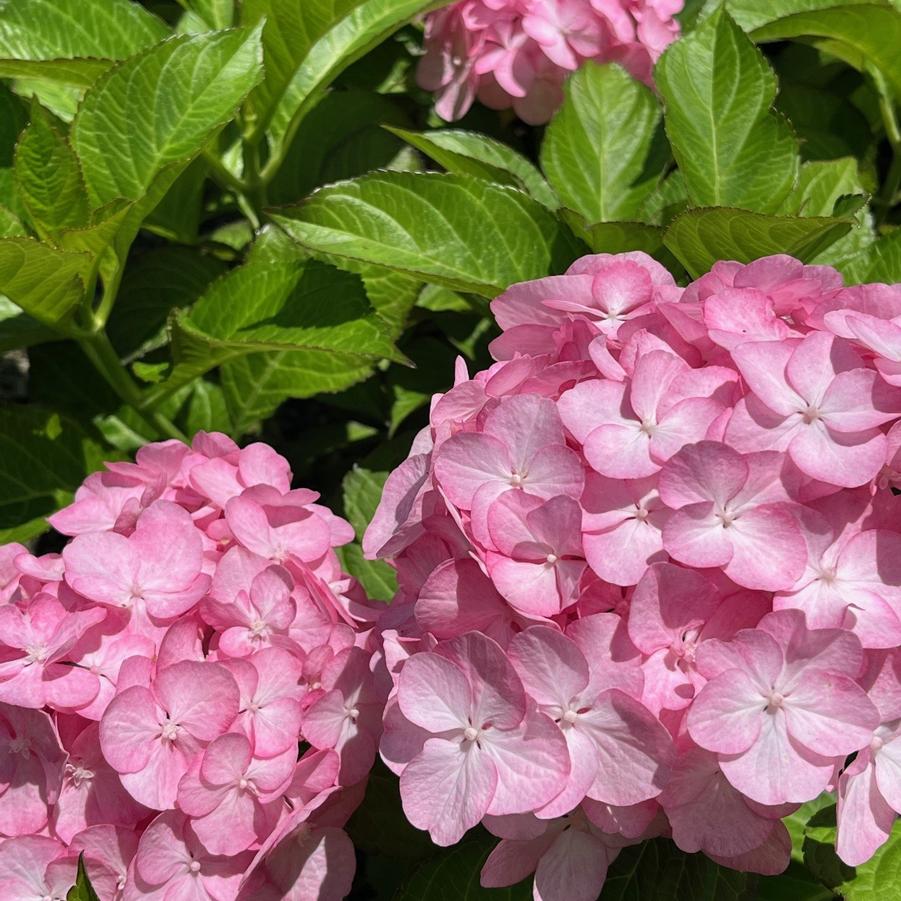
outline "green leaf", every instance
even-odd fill
[[[852,228],[855,220],[848,216],[814,217],[784,217],[726,208],[701,208],[689,210],[677,217],[666,231],[664,242],[692,276],[697,277],[708,271],[717,260],[733,260],[748,262],[767,255],[784,253],[809,261]]]
[[[867,250],[867,267],[861,281],[866,282],[879,282],[889,284],[901,283],[901,228],[896,230],[880,238]]]
[[[0,294],[0,353],[4,353],[10,350],[25,348],[38,344],[60,338],[59,334],[23,312],[7,298]]]
[[[377,509],[385,482],[388,476],[388,472],[375,472],[356,466],[345,476],[342,484],[345,515],[355,530],[357,537],[360,541]]]
[[[450,173],[473,176],[521,188],[550,209],[558,209],[560,202],[538,169],[525,157],[505,144],[483,135],[460,130],[446,129],[419,133],[390,127],[389,130],[445,168]]]
[[[764,3],[754,0],[725,0],[724,5],[732,16],[744,30],[751,31],[767,24],[797,13],[806,12],[814,13],[831,8],[845,6],[881,4],[881,0],[768,0]]]
[[[285,160],[268,187],[268,198],[272,204],[295,203],[321,185],[358,176],[375,169],[388,167],[403,147],[401,141],[379,126],[385,123],[396,125],[407,124],[408,119],[398,103],[389,96],[361,90],[333,91],[311,112],[289,147]]]
[[[86,95],[72,126],[71,142],[82,164],[89,199],[94,208],[119,198],[138,200],[144,197],[161,171],[175,163],[183,167],[198,154],[210,137],[232,118],[237,107],[262,76],[260,31],[235,30],[191,36],[175,37],[120,64],[97,82]]]
[[[318,394],[335,393],[367,378],[372,372],[372,363],[350,355],[290,349],[265,353],[251,353],[228,361],[220,368],[220,379],[236,433],[245,434],[256,429],[260,422],[270,417],[287,398],[309,398]]]
[[[114,65],[114,60],[85,59],[69,60],[34,60],[0,59],[0,78],[35,80],[37,82],[44,80],[64,86],[71,86],[75,88],[84,88],[89,86]]]
[[[359,581],[370,599],[390,603],[393,599],[397,591],[397,577],[394,569],[383,560],[368,560],[364,558],[362,550],[357,542],[336,549],[344,570]]]
[[[761,878],[758,884],[758,893],[755,901],[835,901],[836,897],[833,891],[821,884],[798,862],[792,861],[786,871],[780,875]]]
[[[182,5],[202,19],[211,29],[223,29],[231,27],[234,23],[234,0],[181,0]]]
[[[782,78],[776,107],[787,117],[800,140],[800,149],[803,159],[826,160],[852,155],[864,158],[873,140],[873,136],[866,117],[841,93],[793,81]]]
[[[266,18],[263,35],[266,69],[266,78],[250,99],[256,118],[256,135],[269,128],[275,147],[286,144],[300,120],[319,100],[332,80],[345,68],[387,37],[415,15],[437,4],[424,0],[303,0],[246,0],[242,5],[242,22],[255,24]]]
[[[4,0],[0,5],[0,77],[22,77],[44,79],[85,86],[90,84],[108,68],[111,61],[126,58],[164,39],[169,34],[165,24],[136,3],[125,0]]]
[[[68,502],[87,474],[99,468],[102,463],[102,451],[98,444],[88,437],[76,422],[62,417],[57,413],[30,404],[26,406],[6,405],[0,408],[0,542],[28,540],[49,528],[44,518]]]
[[[786,122],[771,108],[777,92],[776,76],[761,53],[728,15],[720,10],[684,39],[673,43],[661,59],[656,70],[656,80],[664,99],[667,134],[692,200],[700,206],[730,206],[775,213],[796,182],[799,166],[798,144]]]
[[[84,864],[84,855],[83,852],[79,854],[78,861],[76,883],[69,891],[66,896],[67,901],[100,901],[89,880]]]
[[[485,833],[481,832],[469,835],[456,845],[442,850],[417,868],[412,875],[394,896],[394,901],[527,901],[532,898],[531,877],[511,887],[486,889],[479,885],[479,874],[486,859],[497,842]]]
[[[223,274],[227,267],[222,261],[190,248],[167,246],[135,255],[129,262],[120,288],[119,299],[107,325],[107,333],[117,351],[125,358],[133,358],[166,343],[165,325],[171,310],[186,307],[195,302],[206,290],[214,279]]]
[[[5,237],[28,237],[28,232],[20,219],[10,210],[4,206],[0,206],[0,238]]]
[[[702,854],[687,854],[679,850],[669,840],[655,839],[624,849],[609,869],[600,901],[756,901],[757,876],[719,866]]]
[[[50,326],[64,326],[64,321],[83,297],[85,290],[85,279],[90,260],[86,254],[57,250],[30,238],[0,238],[0,292],[36,319]]]
[[[897,51],[901,43],[901,10],[884,3],[829,3],[829,7],[810,12],[797,11],[812,4],[795,0],[784,4],[784,17],[768,16],[769,22],[756,27],[753,33],[754,39],[761,42],[797,38],[812,38],[817,45],[862,71],[869,71],[871,67],[878,68],[891,86],[896,98],[901,97],[901,54]],[[769,4],[757,4],[758,8]]]
[[[177,177],[144,221],[144,228],[171,240],[187,244],[196,243],[203,213],[204,189],[210,166],[203,156],[197,158],[183,171]]]
[[[89,214],[84,182],[78,160],[71,148],[59,122],[36,101],[32,106],[30,123],[21,136],[17,147],[14,173],[20,200],[26,209],[31,223],[42,238],[52,241],[62,230],[83,226],[88,222]]]
[[[802,164],[798,185],[784,203],[781,212],[806,216],[831,216],[840,197],[854,195],[864,201],[857,160],[851,156],[840,159],[809,162]]]
[[[663,245],[664,228],[640,222],[623,221],[615,222],[601,222],[588,226],[581,217],[569,210],[565,210],[562,215],[574,232],[581,239],[596,253],[618,253],[639,250],[652,255],[657,253]]]
[[[559,272],[581,254],[580,245],[550,211],[524,193],[472,177],[431,173],[377,173],[320,190],[300,206],[284,209],[270,216],[295,240],[313,251],[384,266],[454,289],[494,297],[513,283]]]
[[[343,548],[343,560],[349,572],[361,581],[369,596],[377,600],[390,601],[398,588],[394,569],[383,561],[368,561],[363,558],[359,543],[377,508],[388,472],[374,472],[355,466],[343,479],[342,486],[344,513],[354,529],[357,540],[354,544]]]
[[[165,38],[168,32],[164,23],[139,5],[128,0],[58,0],[3,0],[0,18],[0,55],[22,60],[46,60],[90,57],[113,60],[125,58]]]
[[[870,860],[855,869],[853,877],[838,886],[837,890],[846,901],[899,901],[901,897],[901,820],[896,820],[889,841],[880,848]]]
[[[261,234],[243,265],[217,280],[189,312],[176,311],[172,324],[173,355],[177,364],[163,388],[168,391],[219,365],[230,363],[229,371],[222,371],[222,383],[236,429],[250,424],[260,409],[271,414],[274,392],[281,399],[343,388],[365,376],[380,358],[398,358],[391,341],[385,336],[386,326],[371,308],[360,277],[303,258],[281,232],[268,228]]]
[[[660,180],[669,156],[660,127],[661,109],[652,91],[616,65],[599,66],[589,62],[567,81],[565,103],[547,129],[541,153],[542,167],[564,206],[577,211],[590,223],[635,219]]]

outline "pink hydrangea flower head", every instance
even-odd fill
[[[380,752],[400,780],[406,816],[440,843],[452,843],[479,821],[502,839],[482,873],[485,885],[510,885],[534,872],[536,898],[594,897],[616,850],[649,834],[670,834],[681,848],[733,869],[771,875],[787,867],[792,844],[782,818],[826,789],[839,792],[839,853],[856,866],[885,842],[896,813],[901,710],[900,507],[892,486],[901,486],[901,404],[895,381],[901,358],[887,339],[901,323],[901,294],[897,286],[844,286],[838,272],[778,255],[746,264],[724,261],[683,290],[650,256],[633,254],[585,256],[562,274],[512,286],[491,303],[502,334],[489,347],[497,362],[480,374],[456,365],[453,389],[433,400],[429,424],[418,434],[407,461],[392,474],[364,545],[368,556],[385,556],[397,570],[400,591],[378,627],[389,679]],[[630,3],[596,0],[590,8],[606,18],[604,37],[652,36],[678,3]],[[545,43],[563,67],[578,50],[567,25],[586,12],[564,3],[545,9],[537,1],[525,6],[529,38]],[[506,0],[469,4],[465,25],[504,30],[502,57],[513,73],[528,54],[514,39]],[[535,774],[534,794],[511,773],[512,754]],[[552,757],[558,778],[553,793],[544,767]]]
[[[667,46],[678,36],[679,28],[674,16],[682,9],[682,1],[654,2],[650,0],[537,0],[463,0],[427,16],[425,36],[425,54],[418,68],[418,81],[423,88],[436,93],[436,112],[448,122],[463,117],[477,97],[493,109],[513,108],[522,119],[534,125],[547,122],[563,100],[561,86],[565,76],[589,60],[620,63],[636,77],[650,84],[653,65]]]

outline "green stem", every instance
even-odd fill
[[[168,418],[157,412],[141,410],[142,402],[141,392],[121,362],[105,332],[101,331],[79,340],[79,345],[98,371],[106,380],[122,400],[131,407],[156,431],[168,438],[174,438],[185,441],[185,436]]]

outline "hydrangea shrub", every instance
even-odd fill
[[[898,419],[901,256],[901,7],[886,0],[0,0],[0,840],[0,901],[135,899],[426,901],[545,898],[660,901],[892,901],[901,889],[898,777]]]
[[[668,834],[682,851],[702,852],[722,866],[771,876],[788,867],[792,841],[782,820],[829,790],[838,797],[837,854],[848,865],[864,864],[888,838],[899,807],[901,660],[901,518],[896,494],[901,408],[894,323],[901,314],[901,285],[868,284],[846,288],[836,270],[777,255],[745,265],[723,262],[684,289],[652,257],[635,252],[582,257],[562,275],[514,285],[491,304],[502,333],[490,347],[497,362],[471,378],[460,360],[453,389],[433,397],[429,421],[403,464],[391,474],[363,547],[397,566],[399,594],[380,624],[393,687],[385,712],[381,756],[399,778],[405,814],[439,845],[453,844],[479,823],[501,839],[481,870],[483,886],[509,886],[534,871],[535,895],[547,901],[596,898],[621,847]]]

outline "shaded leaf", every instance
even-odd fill
[[[529,901],[532,897],[531,878],[508,888],[483,889],[478,882],[481,868],[497,841],[482,831],[467,835],[459,844],[442,850],[416,868],[411,876],[394,896],[394,901]]]
[[[769,41],[800,37],[813,39],[822,48],[862,71],[877,67],[883,74],[897,97],[901,97],[901,54],[897,51],[901,43],[901,10],[886,3],[874,2],[826,3],[822,0],[784,0],[767,14],[767,23],[755,21],[753,36],[756,41]],[[771,4],[756,4],[757,8],[766,11]],[[828,7],[809,11],[811,6]]]
[[[282,165],[268,187],[269,201],[276,204],[297,202],[320,185],[358,176],[372,170],[388,166],[403,146],[400,140],[381,128],[381,124],[406,125],[407,117],[392,97],[361,90],[331,92],[312,112],[292,142]]]
[[[796,217],[774,216],[742,210],[723,208],[701,208],[687,211],[675,219],[666,232],[664,242],[694,278],[708,271],[717,260],[733,260],[748,262],[767,255],[784,253],[809,261],[853,227],[854,219],[848,216],[816,217]]]
[[[76,422],[34,405],[22,406],[6,405],[0,408],[0,542],[24,541],[44,532],[48,527],[44,518],[69,501],[73,492],[88,474],[103,465],[101,447],[86,435]]]

